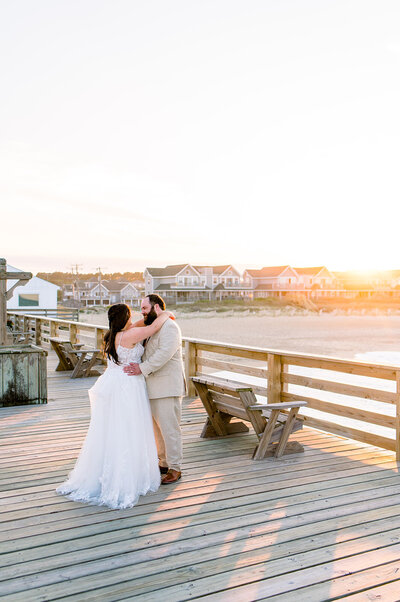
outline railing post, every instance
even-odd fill
[[[283,363],[282,365],[281,363],[281,375],[288,374],[289,372],[289,366],[287,363]],[[281,386],[282,388],[282,393],[288,393],[289,391],[289,384],[285,382],[282,382]]]
[[[397,463],[400,463],[400,371],[396,371],[396,428],[395,435],[396,439],[395,444],[396,459]]]
[[[191,377],[196,375],[197,371],[197,351],[196,344],[189,341],[185,341],[185,375],[187,386],[188,392],[188,396],[196,396],[196,390],[192,381],[191,382]]]
[[[77,328],[76,324],[70,324],[69,327],[69,339],[71,343],[71,344],[75,344],[78,342],[77,339]]]
[[[25,333],[29,331],[29,327],[30,323],[29,318],[27,318],[24,314],[23,321],[23,332]],[[24,335],[25,337],[25,341],[26,339],[26,335]]]
[[[267,395],[268,403],[277,403],[281,402],[282,385],[281,380],[281,355],[268,353],[268,374]]]
[[[49,321],[50,329],[50,336],[52,337],[56,337],[57,335],[57,325],[55,321],[53,321],[50,317]]]
[[[96,343],[95,347],[98,349],[102,350],[103,348],[103,335],[104,329],[98,328],[96,328],[95,333]],[[107,360],[103,353],[101,356],[101,360],[104,365],[107,365]]]
[[[39,346],[40,346],[42,341],[41,339],[42,329],[41,330],[42,323],[40,318],[39,317],[35,317],[35,344]]]
[[[101,349],[103,345],[103,333],[102,329],[98,328],[96,328],[95,331],[95,336],[96,340],[95,342],[95,346],[97,349]]]

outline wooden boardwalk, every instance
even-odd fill
[[[73,465],[89,422],[88,388],[94,379],[73,380],[61,373],[54,373],[55,357],[49,357],[49,405],[0,409],[0,594],[4,600],[22,601],[51,600],[113,601],[120,600],[167,602],[200,598],[233,601],[271,600],[284,602],[321,601],[343,598],[352,602],[364,600],[400,601],[400,479],[393,453],[307,428],[293,436],[305,445],[305,453],[277,460],[251,461],[251,453],[255,445],[255,434],[244,434],[220,440],[200,440],[199,435],[205,416],[198,400],[186,400],[183,415],[184,443],[184,479],[144,498],[134,509],[119,511],[73,503],[53,492]]]

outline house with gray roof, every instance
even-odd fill
[[[165,266],[165,268],[146,268],[144,272],[145,288],[145,294],[157,293],[169,302],[188,302],[200,300],[210,300],[243,296],[245,292],[241,283],[240,273],[232,265],[214,266],[183,264]]]
[[[109,280],[96,281],[90,281],[90,286],[82,286],[75,289],[75,299],[79,301],[82,306],[92,306],[99,305],[106,306],[118,303],[125,303],[130,306],[136,307],[140,304],[141,292],[132,282]]]

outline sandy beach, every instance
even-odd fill
[[[183,336],[246,345],[354,359],[358,354],[370,352],[400,352],[400,315],[334,315],[330,314],[280,315],[244,315],[236,314],[211,315],[195,313],[176,316],[182,331]],[[80,321],[107,325],[106,313],[88,313],[81,314]]]
[[[259,347],[276,350],[328,356],[346,359],[394,365],[400,365],[400,315],[377,314],[373,315],[296,312],[289,310],[273,315],[267,312],[253,314],[229,311],[218,315],[214,312],[177,313],[177,319],[184,337]],[[307,389],[298,385],[290,385],[289,391],[305,397],[313,393],[316,398],[323,400],[365,409],[388,415],[395,415],[395,406],[370,400],[318,390]],[[369,378],[332,372],[327,375],[325,370],[291,367],[291,373],[357,385],[392,391],[396,385],[392,382],[379,380],[372,382]],[[336,416],[335,423],[366,431],[390,438],[394,438],[394,430],[348,418]],[[79,321],[107,325],[107,313],[82,312]],[[313,409],[305,408],[304,414],[327,420],[331,419],[330,415]],[[239,380],[253,384],[263,384],[257,377],[239,375]],[[217,372],[222,377],[232,377],[232,373]],[[134,319],[141,316],[134,313]]]

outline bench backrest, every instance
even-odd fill
[[[241,383],[237,383],[223,379],[218,379],[203,377],[193,377],[192,379],[197,387],[205,387],[207,390],[207,396],[209,396],[209,400],[216,410],[230,415],[231,416],[251,423],[256,433],[259,434],[263,432],[266,424],[266,419],[260,412],[249,408],[257,404],[257,400],[251,387],[247,387]]]
[[[237,418],[249,421],[248,414],[245,407],[244,408],[239,393],[227,390],[223,387],[216,385],[208,385],[208,390],[214,402],[215,406],[219,411],[227,413]]]

